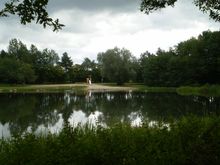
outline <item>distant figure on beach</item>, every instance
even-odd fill
[[[86,80],[87,84],[91,85],[92,84],[91,77],[90,78],[86,78]]]

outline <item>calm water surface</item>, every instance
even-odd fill
[[[128,92],[105,92],[95,93],[89,92],[85,94],[79,94],[67,92],[66,93],[40,94],[0,94],[0,137],[10,137],[11,135],[19,132],[32,131],[36,132],[36,133],[49,130],[53,133],[59,132],[62,127],[64,122],[68,122],[74,126],[81,124],[89,123],[92,125],[100,124],[106,127],[117,122],[127,122],[134,126],[141,125],[142,121],[145,120],[155,123],[159,120],[163,120],[168,122],[170,118],[178,120],[178,118],[192,114],[199,116],[204,116],[213,114],[220,115],[220,97],[181,96],[176,94],[170,94],[166,93],[160,94]]]

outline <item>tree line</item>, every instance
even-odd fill
[[[159,49],[156,54],[150,54],[148,51],[141,55],[141,65],[143,72],[143,78],[146,85],[153,86],[170,86],[193,85],[216,84],[220,83],[220,31],[213,32],[209,31],[205,31],[200,35],[196,38],[192,38],[186,41],[180,43],[176,46],[168,51],[164,51]]]
[[[46,49],[42,50],[42,51],[38,49],[35,45],[31,45],[29,50],[26,45],[17,39],[13,39],[9,42],[8,51],[2,50],[0,54],[0,83],[24,84],[29,83],[36,83],[40,84],[45,83],[56,83],[77,82],[84,81],[86,77],[90,75],[93,77],[93,81],[98,81],[100,78],[100,72],[98,69],[97,64],[86,57],[81,65],[75,64],[74,66],[71,58],[66,52],[62,54],[61,59],[59,56],[54,50]]]
[[[93,82],[114,82],[121,85],[127,82],[134,82],[143,83],[149,86],[173,86],[192,85],[215,84],[220,84],[220,32],[205,31],[196,38],[192,38],[186,41],[180,43],[166,51],[159,48],[156,53],[151,53],[147,51],[141,54],[139,58],[134,57],[130,51],[124,48],[122,49],[116,47],[103,52],[98,53],[97,57],[97,61],[86,58],[84,60],[81,64],[74,64],[67,52],[63,53],[61,57],[53,50],[48,49],[40,50],[32,44],[28,50],[26,45],[17,39],[13,39],[9,42],[8,51],[2,50],[0,53],[0,83],[13,83],[17,84],[32,83],[64,83],[85,82],[86,77],[91,77]]]

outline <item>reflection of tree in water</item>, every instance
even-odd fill
[[[179,118],[183,116],[189,115],[206,116],[204,115],[214,114],[219,115],[220,104],[219,106],[219,104],[220,98],[212,98],[212,100],[210,103],[210,98],[195,96],[182,96],[175,94],[146,94],[145,97],[143,104],[143,111],[146,111],[149,118],[153,120],[165,119],[166,120],[170,118],[178,119]]]
[[[140,117],[146,118],[149,120],[156,120],[163,119],[167,120],[171,117],[177,119],[182,116],[190,114],[193,114],[201,116],[211,114],[215,114],[219,115],[220,103],[220,98],[208,97],[210,98],[194,96],[180,96],[176,94],[160,94],[119,92],[103,92],[99,93],[91,93],[79,95],[72,93],[35,94],[0,94],[0,121],[2,124],[9,123],[11,133],[18,132],[18,131],[22,132],[31,126],[34,132],[41,124],[46,127],[55,125],[62,116],[64,122],[68,122],[69,117],[70,118],[74,111],[82,111],[85,115],[85,117],[89,117],[92,113],[100,112],[103,114],[98,118],[99,122],[105,123],[108,125],[119,121],[130,122]]]
[[[3,123],[8,122],[10,127],[11,132],[22,132],[26,130],[30,125],[34,131],[35,130],[37,129],[38,125],[42,124],[46,125],[51,124],[55,124],[59,118],[57,114],[58,113],[54,113],[54,110],[59,108],[65,101],[60,96],[56,95],[52,95],[48,96],[47,94],[3,94],[5,95],[0,95],[0,119],[1,123]]]
[[[131,114],[133,112],[139,111],[141,108],[140,99],[137,99],[136,95],[131,95],[128,93],[121,92],[119,93],[108,93],[94,94],[95,100],[97,102],[97,106],[96,108],[97,110],[102,112],[104,117],[103,122],[107,122],[105,123],[110,124],[120,121],[128,122],[130,121],[129,114]]]
[[[166,94],[144,93],[132,93],[132,96],[128,93],[120,92],[115,93],[92,93],[92,103],[91,109],[103,112],[102,122],[111,123],[122,120],[126,122],[130,121],[129,115],[132,113],[137,112],[138,116],[142,116],[150,120],[167,120],[171,118],[177,119],[183,116],[190,115],[194,115],[203,116],[211,114],[219,115],[220,103],[220,98],[209,97],[209,98],[205,97],[191,96],[181,96],[176,94],[164,93]],[[91,111],[86,110],[82,110],[89,115]]]
[[[5,95],[0,95],[0,119],[1,123],[9,123],[9,126],[12,132],[13,132],[14,129],[16,132],[20,130],[24,130],[27,128],[28,124],[26,125],[25,123],[30,121],[33,120],[33,112],[30,110],[34,109],[36,102],[35,98],[31,97],[27,98],[24,98],[24,95],[21,94],[20,96],[13,94],[3,94]]]

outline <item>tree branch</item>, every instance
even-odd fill
[[[9,0],[11,1],[7,3],[6,2],[4,7],[0,12],[0,17],[7,17],[10,15],[18,15],[20,18],[20,22],[25,25],[34,21],[36,21],[37,24],[41,24],[45,29],[48,25],[49,26],[53,28],[53,31],[57,31],[61,30],[64,26],[63,24],[60,24],[59,19],[53,20],[49,15],[46,8],[48,3],[48,0]]]

